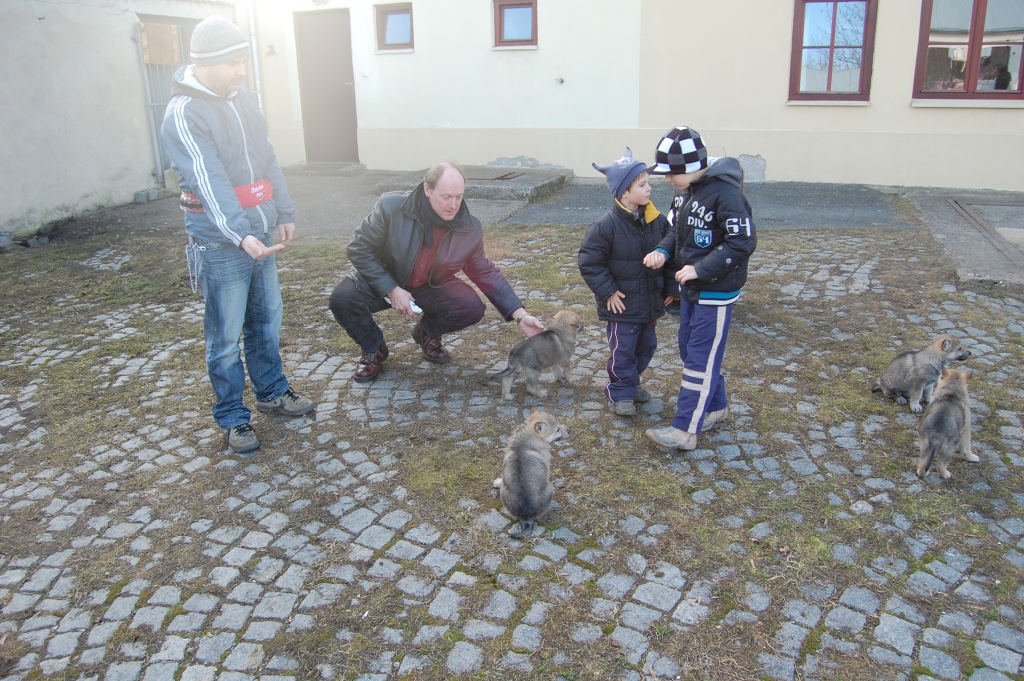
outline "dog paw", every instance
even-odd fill
[[[942,471],[941,475],[943,479],[947,479],[951,478],[951,473],[947,470],[943,472]]]
[[[523,539],[533,535],[537,526],[535,521],[519,521],[512,526],[508,531],[508,536],[515,539]]]
[[[902,405],[907,404],[907,399],[901,396],[897,396],[895,399],[898,404]]]
[[[916,404],[912,404],[910,408],[913,413],[919,413],[923,411],[923,407],[918,403],[914,403]]]
[[[979,462],[980,458],[972,451],[968,451],[964,457],[965,460],[971,462]]]
[[[493,487],[496,488],[500,488],[502,483],[502,478],[499,477],[493,481]]]

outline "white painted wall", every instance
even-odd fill
[[[137,191],[152,188],[163,181],[154,177],[154,164],[136,36],[137,13],[201,17],[216,13],[231,17],[231,6],[223,2],[144,0],[59,2],[40,0],[3,0],[0,4],[0,22],[5,37],[0,42],[0,79],[4,90],[0,104],[0,184],[4,189],[4,200],[0,202],[0,232],[32,233],[44,224],[106,206],[130,203]]]
[[[256,0],[259,33],[292,34],[290,12],[348,6],[352,15],[360,159],[370,168],[416,170],[444,157],[470,164],[486,164],[500,157],[530,156],[541,162],[567,166],[580,176],[597,176],[590,164],[615,159],[628,144],[641,159],[650,159],[659,136],[675,125],[688,124],[702,132],[715,154],[760,156],[766,165],[766,179],[1024,190],[1024,107],[1020,103],[951,105],[911,100],[921,10],[919,2],[882,2],[879,7],[870,102],[863,105],[787,102],[794,0],[538,0],[539,48],[505,51],[492,48],[491,3],[485,0],[414,0],[415,50],[403,53],[376,53],[371,0],[330,0],[318,6],[307,0]],[[267,91],[290,100],[267,112],[272,136],[283,163],[300,163],[304,158],[297,90],[282,76],[264,79]],[[282,60],[294,59],[294,48]]]
[[[315,6],[307,0],[258,2],[255,11],[262,52],[273,43],[275,56],[262,59],[271,138],[283,164],[299,163],[304,159],[299,92],[283,81],[296,82],[293,12],[343,8],[350,9],[360,158],[369,168],[419,169],[441,158],[456,158],[466,164],[484,164],[499,157],[528,155],[545,162],[567,164],[575,131],[635,130],[638,123],[641,0],[546,0],[538,5],[539,48],[494,48],[492,3],[480,0],[416,0],[413,5],[414,50],[377,52],[372,0],[332,0]],[[622,154],[621,142],[616,142],[592,159],[606,162]]]

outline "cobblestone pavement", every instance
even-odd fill
[[[379,381],[367,386],[351,382],[351,352],[325,352],[320,334],[340,343],[326,311],[315,323],[295,327],[286,306],[285,370],[295,387],[319,403],[315,415],[293,420],[256,416],[264,449],[247,459],[229,455],[210,418],[202,368],[201,301],[186,295],[177,303],[138,303],[91,309],[79,329],[65,329],[59,318],[79,302],[73,289],[55,294],[51,317],[27,325],[14,305],[3,305],[1,368],[0,399],[0,679],[75,678],[117,681],[442,678],[789,679],[845,678],[1010,680],[1024,674],[1024,510],[1020,365],[1024,307],[1018,300],[958,290],[951,280],[938,283],[923,311],[913,284],[888,277],[895,261],[907,266],[904,279],[927,266],[914,251],[893,255],[883,224],[874,232],[834,232],[799,251],[766,233],[729,342],[733,418],[690,453],[668,454],[645,443],[642,428],[668,420],[680,367],[666,322],[649,384],[655,396],[635,421],[611,417],[600,394],[607,352],[602,330],[591,325],[577,349],[572,386],[498,405],[498,387],[480,378],[501,365],[512,340],[493,312],[477,327],[445,339],[456,360],[442,368],[419,361],[414,343],[388,331],[393,356]],[[980,464],[953,463],[953,482],[919,481],[912,472],[916,414],[866,395],[869,411],[834,404],[830,384],[855,380],[865,394],[880,366],[857,356],[874,342],[879,356],[901,350],[902,338],[863,339],[888,323],[914,328],[909,339],[954,332],[971,349],[972,391]],[[503,435],[532,406],[543,406],[574,427],[573,438],[556,452],[557,506],[537,535],[519,543],[504,536],[511,522],[487,487],[463,489],[450,509],[408,483],[420,447],[484,463],[486,480],[497,471]],[[131,388],[143,399],[105,413],[76,449],[54,451],[62,404],[46,386],[86,363],[83,385],[100,396]],[[679,508],[661,508],[635,492],[602,499],[598,520],[573,513],[589,506],[588,489],[615,486],[603,450],[637,453],[622,459],[681,491]],[[557,266],[564,285],[533,288],[522,275],[530,260],[517,254],[500,260],[532,307],[578,306],[572,252]],[[81,267],[115,274],[136,255],[129,240],[79,260]],[[523,252],[542,253],[561,245],[545,233],[518,244]],[[155,335],[145,353],[125,353],[122,343]],[[698,526],[713,546],[679,540]],[[286,291],[298,273],[281,266]],[[202,401],[181,398],[190,387]]]

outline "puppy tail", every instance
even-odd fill
[[[511,374],[514,370],[510,365],[503,370],[499,372],[494,374],[488,375],[487,380],[494,380]]]
[[[927,452],[922,450],[918,468],[916,472],[918,478],[923,480],[931,467],[935,457],[935,448],[929,444],[927,446]]]

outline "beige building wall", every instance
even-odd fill
[[[659,105],[642,113],[641,127],[655,129],[679,123],[691,125],[703,134],[715,153],[759,155],[765,162],[767,180],[816,181],[869,184],[1024,190],[1024,102],[994,104],[990,102],[948,103],[911,98],[921,16],[921,2],[879,2],[870,98],[866,104],[787,103],[794,3],[790,0],[719,0],[713,3],[645,0],[643,26],[645,36],[642,63],[660,66],[643,72],[645,89],[657,89]],[[686,5],[687,27],[680,34],[678,21],[668,20],[679,12],[681,3]],[[671,59],[663,46],[674,43],[692,46]],[[743,17],[743,21],[725,21],[724,17]],[[728,25],[728,31],[708,28]],[[676,85],[658,88],[657,83]]]
[[[0,231],[31,234],[42,225],[101,207],[132,202],[135,192],[161,185],[163,179],[154,177],[154,153],[148,122],[143,78],[136,35],[137,13],[200,17],[216,12],[231,17],[231,6],[222,2],[160,0],[69,2],[37,0],[5,0],[0,3],[0,24],[4,29],[0,72],[4,91],[0,101],[0,183],[6,195],[0,205]]]
[[[590,163],[616,159],[628,144],[639,158],[651,161],[656,140],[673,125],[688,124],[703,133],[713,154],[751,157],[763,164],[765,180],[1023,190],[1024,103],[973,102],[960,105],[912,100],[912,91],[920,18],[920,2],[882,2],[878,13],[870,101],[862,104],[788,103],[794,0],[539,0],[538,9],[539,48],[493,49],[492,3],[482,0],[416,0],[413,4],[415,49],[407,52],[376,52],[372,0],[329,0],[317,6],[307,0],[256,0],[256,17],[262,52],[273,42],[276,56],[261,60],[268,122],[282,164],[301,163],[304,156],[291,12],[346,7],[351,13],[360,160],[370,169],[417,170],[443,158],[481,166],[505,157],[527,156],[539,162],[567,167],[580,176],[597,176]]]

